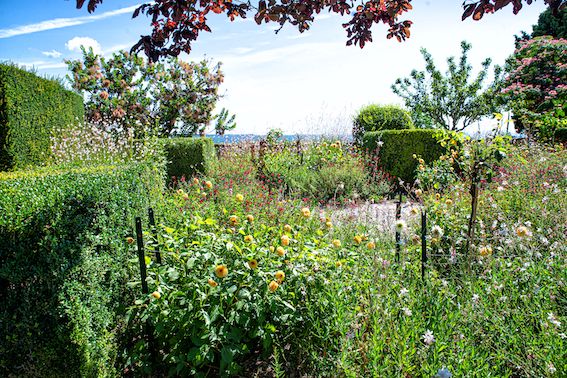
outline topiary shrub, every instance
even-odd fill
[[[560,128],[555,130],[554,137],[556,143],[561,143],[563,144],[567,143],[567,128]]]
[[[163,145],[166,159],[167,159],[167,175],[170,180],[173,177],[179,178],[193,175],[197,173],[201,173],[206,174],[210,171],[212,164],[216,159],[216,155],[213,141],[209,138],[171,138],[169,139],[164,139]]]
[[[66,90],[56,81],[41,78],[32,73],[8,64],[0,64],[0,170],[12,170],[45,163],[51,155],[50,148],[51,144],[52,130],[62,130],[83,120],[83,98],[77,94]]]
[[[90,377],[122,375],[116,369],[115,362],[120,349],[119,336],[124,326],[120,316],[132,302],[133,294],[126,284],[140,274],[130,271],[128,260],[135,256],[125,238],[132,234],[135,216],[145,215],[149,205],[155,206],[163,189],[163,172],[152,165],[139,163],[121,166],[102,166],[61,171],[50,169],[0,174],[0,336],[0,376]]]
[[[363,139],[363,147],[370,153],[378,153],[379,163],[384,171],[407,182],[414,182],[416,175],[416,169],[418,165],[418,161],[413,157],[414,154],[419,155],[428,164],[438,159],[446,151],[438,142],[437,135],[442,131],[429,129],[413,129],[411,130],[389,130],[365,133]]]
[[[391,130],[412,129],[414,126],[409,112],[402,108],[394,105],[381,105],[371,104],[360,109],[353,121],[353,138],[355,142],[360,145],[364,133],[368,132],[384,130]]]

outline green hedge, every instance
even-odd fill
[[[415,173],[418,163],[413,154],[420,155],[427,164],[437,159],[443,154],[445,150],[437,141],[436,135],[441,131],[430,129],[414,129],[410,130],[389,130],[365,133],[363,139],[363,147],[368,151],[377,153],[381,166],[386,172],[407,182],[413,182],[415,179]],[[378,142],[382,142],[382,145],[378,148]]]
[[[125,238],[132,233],[135,216],[146,214],[148,206],[156,203],[163,189],[163,171],[145,162],[121,166],[107,166],[58,171],[45,168],[36,171],[7,173],[0,174],[0,311],[0,376],[88,376],[117,376],[115,361],[119,353],[118,341],[122,323],[117,315],[124,311],[124,307],[131,304],[132,293],[127,289],[126,282],[139,274],[128,262],[134,252],[127,253],[129,246]]]
[[[163,141],[165,156],[167,160],[167,167],[166,169],[168,178],[174,177],[179,178],[184,176],[188,177],[197,173],[202,173],[206,174],[210,171],[212,164],[216,159],[216,155],[213,141],[209,138],[170,138]]]
[[[8,64],[0,64],[0,171],[18,169],[34,165],[41,165],[49,159],[50,153],[52,130],[56,130],[66,128],[76,123],[78,119],[82,121],[84,113],[82,97],[75,93],[66,90],[56,81],[41,78],[32,73]]]
[[[554,138],[556,143],[567,143],[567,128],[560,128],[556,130],[555,129]]]
[[[386,130],[393,130],[412,129],[414,126],[409,112],[402,108],[394,105],[381,105],[371,104],[360,109],[353,121],[353,136],[355,143],[360,144],[364,133],[368,132]]]

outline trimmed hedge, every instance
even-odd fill
[[[436,135],[441,131],[430,129],[413,129],[411,130],[387,130],[376,132],[365,133],[363,139],[363,147],[370,152],[378,153],[379,160],[382,167],[386,172],[407,182],[413,182],[416,176],[415,174],[418,163],[413,154],[421,156],[425,161],[428,164],[437,159],[443,154],[445,150],[437,141]],[[379,149],[378,146],[379,141],[383,143]]]
[[[209,138],[179,138],[164,139],[163,145],[166,159],[167,159],[167,175],[170,180],[173,177],[180,178],[184,176],[188,177],[197,173],[201,173],[205,174],[209,173],[213,163],[216,159],[216,154],[213,141]]]
[[[66,90],[58,82],[38,77],[33,73],[24,70],[12,65],[0,64],[0,171],[5,170],[19,169],[34,165],[41,165],[48,161],[51,154],[50,150],[52,131],[66,128],[76,123],[78,118],[82,122],[84,113],[82,96]]]
[[[560,128],[556,130],[555,129],[554,138],[556,143],[567,143],[567,128]]]
[[[409,112],[402,108],[394,105],[383,105],[371,104],[360,109],[353,121],[353,139],[357,144],[361,144],[364,133],[369,132],[385,130],[395,130],[410,129],[415,128]]]
[[[127,261],[136,255],[130,249],[125,237],[132,234],[135,216],[142,216],[147,213],[147,207],[156,203],[163,189],[163,172],[154,165],[140,163],[121,166],[103,166],[60,171],[44,168],[36,171],[7,173],[0,174],[0,330],[0,376],[89,376],[119,376],[115,364],[119,351],[122,322],[119,316],[131,302],[133,295],[125,284],[138,274]]]

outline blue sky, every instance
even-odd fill
[[[360,107],[369,103],[401,103],[401,99],[391,92],[390,85],[399,77],[406,77],[413,68],[422,69],[424,64],[418,50],[423,46],[431,52],[439,66],[444,68],[446,57],[459,54],[460,41],[467,40],[473,44],[469,60],[476,68],[484,58],[491,57],[494,63],[503,64],[514,48],[514,36],[522,30],[529,31],[544,8],[543,0],[526,7],[517,15],[513,15],[511,8],[486,16],[479,22],[461,20],[461,0],[414,0],[414,9],[405,16],[413,21],[411,38],[403,43],[385,39],[386,27],[374,26],[374,41],[363,49],[345,46],[346,34],[341,24],[345,20],[339,16],[322,13],[309,31],[302,34],[288,24],[278,35],[274,34],[275,24],[258,26],[250,19],[231,23],[225,17],[213,15],[209,18],[213,33],[204,33],[194,45],[190,56],[182,55],[183,60],[198,60],[205,58],[223,62],[225,81],[220,89],[225,97],[218,103],[237,115],[237,133],[264,133],[271,128],[281,128],[287,133],[337,133],[348,132],[352,115]],[[141,1],[123,0],[107,0],[92,14],[75,8],[75,0],[44,0],[38,1],[0,0],[0,61],[8,60],[34,68],[41,74],[65,77],[67,69],[62,60],[79,58],[81,44],[92,46],[105,56],[121,49],[129,49],[141,35],[149,33],[149,21],[143,16],[131,20],[132,8]],[[491,122],[486,121],[480,126],[485,130]]]

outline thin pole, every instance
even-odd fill
[[[142,290],[143,294],[148,294],[149,292],[146,280],[147,275],[146,274],[146,269],[144,249],[142,233],[142,225],[140,217],[136,217],[135,220],[136,228],[136,232],[138,252],[138,256],[140,269],[140,273],[142,285]]]
[[[427,245],[426,241],[427,229],[427,222],[426,211],[422,209],[421,216],[421,247],[422,251],[421,256],[421,272],[422,280],[424,277],[425,269],[425,265],[427,261],[427,255],[426,251]]]
[[[396,241],[396,262],[400,263],[399,262],[400,260],[401,242],[401,234],[400,230],[396,227],[395,239]],[[400,190],[399,195],[399,199],[397,203],[396,204],[396,221],[399,221],[401,218],[401,207],[402,197],[402,193]]]

